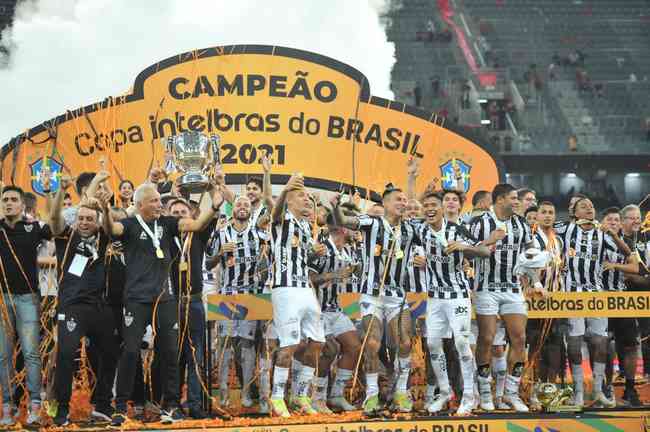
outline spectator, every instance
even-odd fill
[[[471,88],[469,84],[469,81],[465,81],[462,85],[461,107],[463,109],[469,109],[470,107],[470,94]]]
[[[431,79],[431,87],[434,99],[439,97],[440,87],[440,77],[437,75]]]
[[[422,92],[420,87],[419,84],[416,83],[416,84],[413,91],[415,101],[415,105],[418,107],[422,106],[421,105],[422,97]]]
[[[571,152],[577,152],[577,137],[575,134],[571,134],[568,140],[568,150]]]
[[[556,63],[553,62],[549,64],[548,71],[548,75],[549,81],[554,81],[557,79],[556,74],[556,70],[555,72],[556,67]]]

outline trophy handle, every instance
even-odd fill
[[[210,148],[212,161],[210,162],[215,166],[221,165],[220,156],[220,139],[219,135],[214,134],[210,136]]]

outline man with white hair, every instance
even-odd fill
[[[182,232],[200,232],[218,212],[224,198],[216,187],[212,192],[212,207],[200,213],[197,219],[161,216],[162,208],[160,194],[152,184],[143,184],[137,188],[134,194],[134,203],[137,210],[137,215],[114,223],[109,207],[104,204],[104,211],[106,231],[123,242],[126,265],[126,276],[123,330],[124,346],[118,369],[116,397],[116,411],[112,418],[112,425],[121,426],[127,419],[127,402],[132,391],[140,346],[147,325],[155,323],[156,342],[161,358],[162,384],[164,395],[164,408],[161,414],[161,421],[168,424],[184,419],[179,406],[178,339],[177,303],[169,283],[169,276],[172,259],[171,253],[174,240]]]

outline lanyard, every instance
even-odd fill
[[[144,221],[140,215],[136,215],[136,218],[143,229],[151,239],[153,245],[156,250],[156,254],[159,259],[164,259],[164,254],[160,246],[160,241],[158,237],[158,229],[157,220],[154,221],[154,230],[153,233],[148,226]]]

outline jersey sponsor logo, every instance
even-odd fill
[[[457,306],[454,311],[455,315],[467,315],[468,313],[468,307],[466,306]]]
[[[67,322],[66,320],[66,327],[69,333],[73,332],[76,329],[77,325],[76,320],[75,322],[74,318],[70,318]]]

